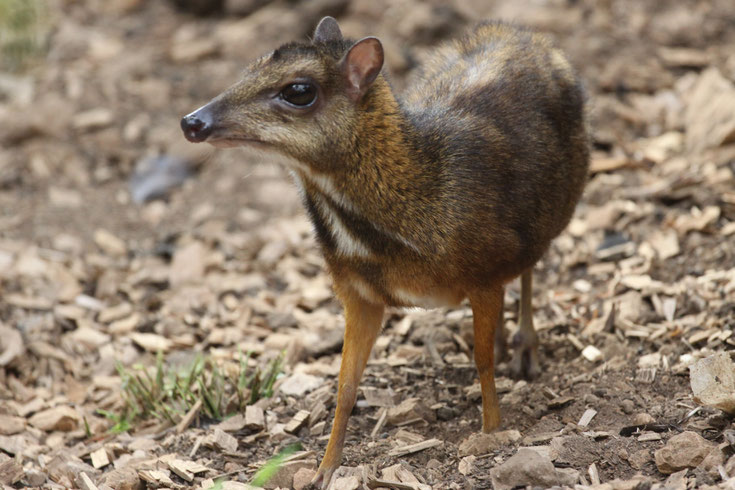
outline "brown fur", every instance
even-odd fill
[[[285,45],[251,64],[241,81],[203,107],[215,123],[210,142],[257,142],[291,157],[293,171],[335,283],[335,289],[346,308],[347,326],[336,421],[320,474],[327,479],[339,462],[346,423],[360,376],[381,321],[364,324],[355,311],[371,311],[371,319],[386,307],[431,304],[456,304],[469,297],[475,313],[476,358],[483,386],[484,430],[490,430],[499,423],[492,370],[492,344],[505,283],[533,266],[568,222],[583,188],[588,168],[588,144],[583,112],[583,91],[569,64],[544,36],[501,23],[482,23],[461,39],[438,48],[417,72],[405,93],[397,97],[382,74],[360,91],[351,87],[345,74],[346,54],[355,43],[342,40],[334,20],[320,23],[314,43]],[[307,78],[318,87],[316,102],[308,109],[291,110],[274,101],[281,89],[292,80]]]

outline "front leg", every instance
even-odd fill
[[[345,313],[345,332],[338,386],[337,405],[333,426],[324,457],[314,478],[310,485],[324,489],[327,488],[334,472],[340,465],[348,420],[356,399],[358,385],[375,341],[382,324],[384,305],[370,303],[365,300],[350,287],[345,290],[339,290]]]
[[[474,342],[474,356],[481,384],[483,411],[483,418],[482,431],[487,433],[500,426],[500,414],[494,376],[494,345],[496,328],[501,328],[498,324],[503,305],[503,286],[497,286],[476,293],[470,296],[470,302],[473,310]]]

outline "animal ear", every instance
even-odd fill
[[[382,67],[384,60],[384,54],[381,42],[376,37],[366,37],[355,43],[344,56],[340,62],[343,75],[345,79],[347,93],[350,98],[355,102],[359,101],[366,92],[377,77]]]
[[[341,31],[337,22],[332,16],[325,16],[319,23],[316,28],[314,34],[313,42],[341,41],[343,38]]]

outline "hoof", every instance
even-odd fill
[[[520,379],[531,380],[537,377],[541,372],[537,348],[538,342],[537,338],[533,339],[527,339],[519,332],[514,335],[513,342],[514,352],[509,365],[512,376],[516,379]]]
[[[330,483],[335,469],[324,469],[320,467],[312,480],[305,488],[305,490],[326,490]]]

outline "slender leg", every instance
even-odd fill
[[[508,357],[507,341],[504,329],[504,308],[501,300],[501,307],[499,311],[498,323],[495,330],[495,342],[494,347],[495,361],[496,365],[504,360]],[[503,293],[501,297],[504,297],[504,288]]]
[[[327,488],[334,472],[340,465],[348,420],[356,400],[357,388],[376,338],[382,324],[384,305],[376,305],[367,302],[354,292],[348,291],[340,296],[344,306],[346,323],[342,356],[342,360],[340,368],[336,412],[331,433],[324,457],[314,478],[311,483],[311,487]]]
[[[494,344],[495,334],[500,312],[503,306],[503,289],[501,285],[471,296],[470,301],[472,306],[475,341],[475,360],[481,384],[483,408],[483,432],[487,433],[498,427],[500,423],[500,416],[494,376]]]
[[[515,377],[521,377],[527,379],[531,379],[537,376],[540,372],[540,366],[538,354],[538,336],[533,324],[532,289],[532,267],[522,273],[521,278],[521,288],[519,318],[519,329],[513,337],[512,345],[514,349],[513,357],[510,365],[511,371]]]

